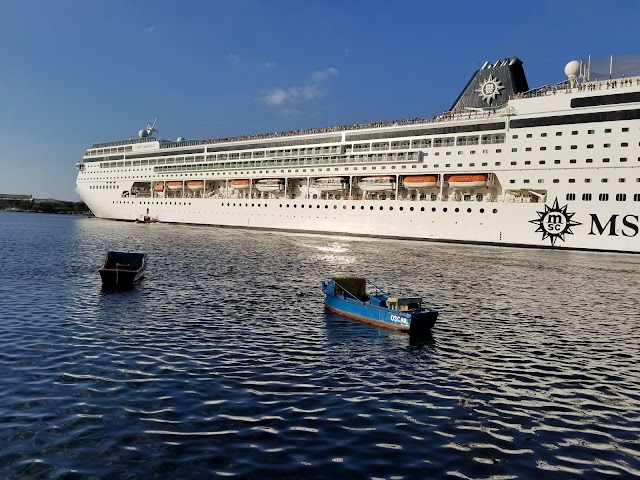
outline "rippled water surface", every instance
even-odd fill
[[[630,478],[640,476],[640,256],[547,251],[271,233],[256,231],[156,224],[143,225],[55,215],[0,213],[0,477],[5,478],[320,478]],[[431,339],[420,339],[344,319],[324,311],[319,281],[336,273],[364,275],[398,293],[422,295],[441,312]],[[147,276],[141,285],[124,292],[102,292],[97,270],[107,249],[142,250],[149,254]]]

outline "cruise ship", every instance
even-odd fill
[[[640,253],[640,77],[609,72],[595,79],[590,59],[566,64],[562,81],[530,90],[521,60],[515,57],[486,63],[475,71],[450,110],[437,116],[214,139],[168,141],[156,138],[155,122],[147,124],[135,139],[93,144],[77,165],[77,192],[97,218],[133,221],[142,216],[162,222],[290,231],[528,247]]]

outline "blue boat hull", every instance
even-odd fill
[[[430,331],[435,324],[438,314],[436,310],[427,310],[416,312],[402,312],[379,306],[361,302],[357,300],[338,294],[331,295],[323,288],[325,292],[325,304],[328,310],[349,318],[384,327],[413,333]]]

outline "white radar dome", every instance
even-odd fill
[[[177,138],[176,142],[181,142],[185,141],[185,138],[181,136]]]
[[[571,61],[566,65],[564,70],[567,77],[572,78],[577,78],[580,73],[580,62],[576,60],[572,60],[574,61]]]
[[[148,133],[147,130],[143,129],[141,129],[138,134],[139,138],[143,138],[147,137]]]

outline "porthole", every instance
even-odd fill
[[[382,211],[384,207],[382,206],[381,206],[378,208]]]
[[[459,212],[459,208],[455,208],[455,212],[458,213]]]
[[[498,210],[494,208],[492,212],[495,214],[499,211]]]
[[[389,209],[391,212],[393,210],[393,206],[390,206]]]
[[[448,212],[446,211],[448,210],[446,206],[444,209],[443,207],[443,212]]]
[[[424,212],[425,210],[425,208],[423,207],[421,207],[421,211]]]
[[[328,209],[328,205],[325,205],[325,209]]]
[[[436,212],[436,208],[434,207],[432,207],[432,212]]]
[[[410,207],[410,211],[414,211],[414,207]]]
[[[361,210],[364,210],[365,207],[363,206],[361,206]]]
[[[355,209],[355,205],[353,205],[352,208],[353,211]]]
[[[471,213],[472,211],[471,207],[470,209],[469,207],[467,210],[467,213]]]
[[[403,207],[402,206],[398,208],[400,209],[398,210],[403,211]]]

